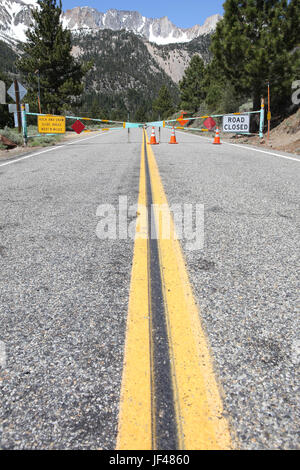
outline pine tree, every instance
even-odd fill
[[[192,112],[196,112],[199,108],[201,104],[205,99],[206,95],[205,80],[205,66],[203,61],[199,55],[194,55],[187,69],[186,69],[183,77],[179,84],[181,95],[181,107],[187,110]]]
[[[137,122],[142,123],[147,121],[148,116],[147,109],[145,104],[142,104],[137,110],[134,116],[134,118]]]
[[[104,111],[100,105],[99,100],[96,98],[94,98],[91,105],[90,110],[88,113],[88,117],[99,119],[105,119],[104,115]]]
[[[226,80],[222,71],[218,66],[217,60],[213,59],[207,66],[205,69],[205,88],[207,92],[205,100],[205,104],[208,111],[214,114],[230,113],[238,111],[239,108],[248,98],[231,84],[230,80]]]
[[[291,79],[295,57],[290,53],[300,35],[299,24],[299,0],[249,0],[226,0],[224,4],[224,19],[217,25],[217,29],[212,41],[212,51],[219,67],[223,72],[225,78],[234,86],[237,93],[250,95],[253,100],[253,108],[260,109],[260,97],[266,94],[267,81],[270,81],[272,93],[272,109],[278,111],[284,109],[290,101]]]
[[[174,105],[173,100],[169,91],[165,84],[163,85],[160,90],[156,99],[153,103],[153,109],[158,115],[161,119],[165,119],[172,115],[174,111]]]
[[[38,80],[38,73],[40,77],[40,91],[42,108],[42,112],[51,113],[55,114],[63,110],[66,106],[75,102],[77,97],[81,95],[83,88],[82,80],[90,65],[84,66],[77,62],[71,54],[72,47],[70,31],[63,29],[61,18],[62,9],[61,0],[38,0],[38,6],[33,12],[34,25],[26,32],[28,40],[24,46],[24,53],[18,64],[20,71],[25,75],[25,79],[30,91],[28,98],[35,104],[37,100]]]

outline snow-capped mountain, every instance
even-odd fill
[[[176,26],[166,17],[156,19],[143,17],[139,12],[133,11],[123,11],[112,9],[108,10],[105,14],[89,7],[77,7],[66,11],[63,17],[63,25],[74,31],[83,30],[96,30],[103,29],[120,30],[124,29],[144,37],[149,41],[158,44],[164,44],[184,42],[188,42],[195,38],[213,31],[221,17],[220,15],[214,15],[208,18],[202,26],[197,25],[188,29],[183,29]]]
[[[166,17],[156,19],[143,17],[139,12],[133,11],[123,11],[111,9],[104,13],[89,7],[76,7],[63,13],[62,17],[63,25],[67,28],[71,29],[74,33],[84,31],[89,32],[104,29],[109,29],[117,31],[124,29],[144,37],[149,41],[158,44],[168,44],[173,43],[188,42],[195,38],[212,32],[216,27],[217,22],[221,19],[221,15],[214,15],[208,18],[202,26],[198,25],[188,29],[183,29],[176,26]],[[7,42],[18,41],[26,41],[25,33],[31,22],[31,9],[37,6],[37,0],[0,0],[0,38]]]
[[[25,33],[32,21],[31,13],[31,9],[37,5],[37,0],[0,0],[0,39],[10,43],[16,40],[24,42],[26,39]]]

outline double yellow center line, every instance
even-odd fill
[[[181,247],[177,239],[174,224],[170,213],[171,223],[169,239],[163,236],[162,226],[159,222],[159,210],[155,214],[155,227],[151,227],[151,206],[169,208],[151,145],[145,145],[149,138],[144,131],[141,155],[140,179],[138,209],[127,326],[117,442],[117,450],[146,450],[165,449],[176,450],[227,449],[232,448],[228,424],[223,414],[223,407],[215,377],[211,357],[188,276]],[[154,231],[155,237],[151,237]]]

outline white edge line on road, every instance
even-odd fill
[[[101,136],[106,135],[111,132],[108,132],[104,133],[100,133],[91,137],[76,140],[59,146],[54,146],[49,149],[48,149],[38,152],[28,155],[0,164],[0,167],[12,164],[20,161],[23,160],[36,156],[61,148],[65,147],[65,146],[84,141],[92,139]]]
[[[300,162],[300,159],[283,155],[272,152],[254,148],[249,146],[245,146],[237,144],[226,142],[223,141],[222,144],[224,144],[232,146],[241,148],[245,150],[250,150],[262,153],[269,155],[273,155],[278,157],[295,161]],[[192,134],[189,132],[176,131],[182,134],[187,135],[206,140],[210,142],[210,139],[197,135]]]

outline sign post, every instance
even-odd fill
[[[18,132],[21,133],[22,125],[21,116],[20,99],[19,84],[17,80],[15,78],[14,82],[15,96],[16,105],[17,109],[17,116],[18,128]]]
[[[264,120],[265,106],[265,100],[262,96],[261,100],[261,104],[260,119],[259,137],[262,139],[263,139]]]
[[[17,120],[18,128],[19,133],[21,133],[22,126],[21,113],[21,109],[20,105],[24,97],[27,93],[27,90],[15,79],[13,83],[7,92],[16,103]]]
[[[23,132],[24,144],[27,145],[28,138],[27,135],[27,128],[26,111],[26,105],[22,104],[22,126]]]

